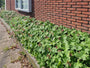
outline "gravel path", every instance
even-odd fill
[[[9,50],[9,48],[16,45],[10,37],[10,36],[3,25],[2,25],[0,21],[0,68],[21,68],[21,63],[20,62],[10,63],[16,59],[18,59],[19,55],[20,57],[19,51],[20,53],[20,49],[13,49],[15,50],[11,49],[13,50]]]

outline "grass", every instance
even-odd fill
[[[5,47],[4,50],[5,52],[11,49],[9,47]]]
[[[9,47],[5,47],[4,50],[5,52],[11,49],[16,49],[18,47],[15,45],[13,45]]]
[[[7,68],[7,65],[3,65],[3,68]]]

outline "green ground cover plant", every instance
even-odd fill
[[[78,30],[66,28],[64,26],[60,26],[53,24],[48,21],[44,22],[36,20],[34,19],[36,18],[30,18],[27,16],[20,16],[22,15],[15,13],[17,12],[9,11],[3,11],[0,13],[0,17],[4,19],[10,26],[14,32],[16,37],[27,51],[33,56],[35,57],[38,62],[38,65],[39,63],[40,67],[51,68],[90,68],[90,35],[88,33],[82,32]]]

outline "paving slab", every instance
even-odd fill
[[[16,59],[20,56],[19,53],[20,49],[11,50],[5,51],[5,47],[6,48],[10,47],[17,44],[12,40],[14,39],[10,38],[10,36],[7,31],[5,27],[3,27],[5,26],[1,24],[1,20],[0,23],[0,68],[21,68],[21,63],[19,62],[12,63],[10,62]]]

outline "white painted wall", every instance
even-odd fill
[[[6,0],[5,1],[5,11],[6,9]]]

